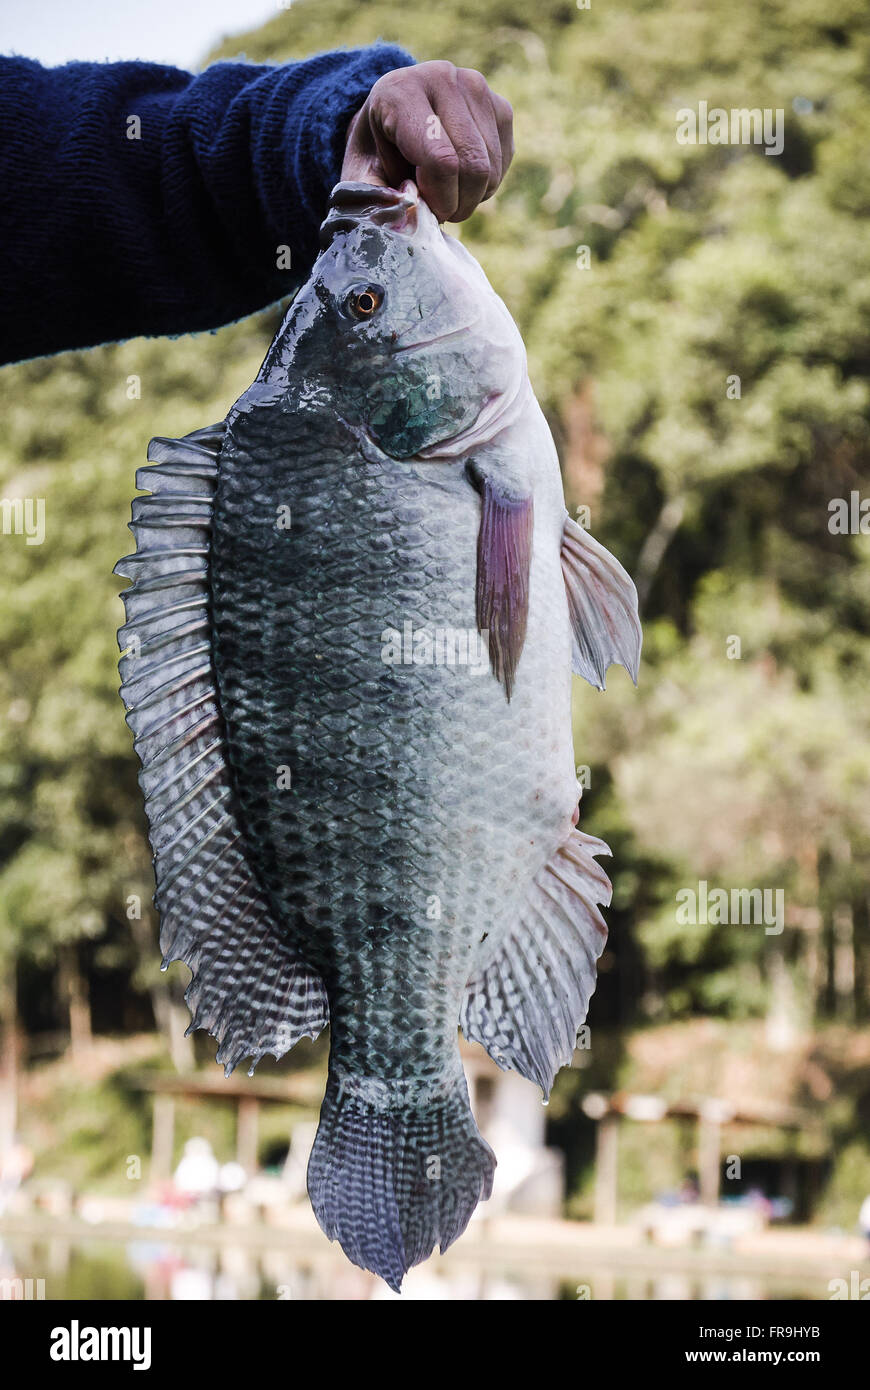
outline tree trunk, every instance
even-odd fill
[[[833,977],[836,1017],[847,1022],[853,1021],[855,1016],[855,986],[856,980],[853,906],[848,896],[848,872],[852,857],[849,840],[841,840],[837,845],[835,853],[845,881],[842,890],[842,898],[835,906],[833,914]]]
[[[647,536],[638,558],[635,576],[639,609],[643,612],[653,584],[667,549],[684,517],[687,500],[684,495],[676,495],[665,502],[653,528]]]
[[[10,961],[0,971],[0,1160],[10,1150],[14,1142],[17,1128],[17,1106],[20,1045],[17,998],[17,977],[15,963]]]
[[[87,979],[81,970],[78,945],[73,942],[61,947],[59,955],[59,980],[61,996],[69,1015],[70,1055],[74,1062],[82,1060],[91,1050],[93,1039],[91,1013]]]
[[[184,1035],[190,1020],[188,1011],[183,999],[185,984],[175,982],[178,971],[170,975],[162,974],[149,988],[155,1022],[166,1043],[173,1064],[178,1072],[193,1070],[195,1066],[193,1039]],[[147,918],[135,917],[128,919],[143,971],[150,973],[158,946]]]
[[[804,969],[807,981],[810,1023],[814,1025],[818,1019],[822,1008],[823,974],[822,947],[823,943],[823,920],[819,905],[820,893],[819,858],[817,844],[808,845],[805,853],[800,856],[801,865],[807,876],[808,900],[811,904],[803,912],[804,938]]]
[[[180,1072],[190,1071],[195,1068],[195,1056],[193,1036],[184,1036],[191,1021],[190,1013],[184,999],[184,992],[187,986],[187,981],[180,978],[182,967],[178,965],[171,979],[167,980],[166,992],[168,1001],[168,1031],[170,1054],[176,1070]]]
[[[835,1008],[837,1017],[845,1021],[853,1021],[855,1016],[855,963],[853,915],[851,905],[847,903],[837,905],[834,914],[834,970]]]

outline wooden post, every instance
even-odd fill
[[[239,1099],[237,1119],[237,1160],[249,1176],[257,1171],[258,1163],[258,1101],[252,1097],[244,1096]]]
[[[19,1042],[16,965],[12,962],[0,968],[0,1160],[12,1149],[15,1140],[18,1120],[18,1088]]]
[[[596,1159],[594,1219],[597,1224],[612,1225],[616,1223],[618,1196],[618,1137],[619,1115],[609,1111],[598,1120],[596,1134]]]
[[[152,1145],[150,1173],[150,1181],[154,1183],[168,1180],[171,1176],[174,1144],[175,1099],[170,1095],[155,1094],[153,1104]]]
[[[69,942],[60,947],[58,955],[58,976],[59,990],[63,1004],[68,1013],[70,1036],[70,1055],[74,1063],[80,1063],[90,1050],[93,1042],[87,977],[82,973],[77,942]]]
[[[716,1206],[719,1200],[721,1153],[721,1126],[729,1116],[729,1108],[720,1101],[712,1099],[702,1102],[699,1108],[698,1121],[698,1159],[700,1194],[701,1202],[708,1206]]]

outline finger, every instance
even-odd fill
[[[444,133],[450,141],[457,157],[457,192],[455,206],[446,215],[445,220],[460,221],[468,217],[485,195],[492,172],[489,150],[478,128],[477,121],[457,80],[455,84],[439,83],[436,91],[430,90],[430,98]]]
[[[513,116],[513,109],[509,102],[499,94],[490,92],[501,147],[502,161],[502,178],[507,173],[514,155]]]
[[[414,171],[419,192],[440,221],[448,220],[457,208],[459,197],[459,160],[456,152],[422,85],[407,83],[403,91],[395,86],[387,89],[372,102],[371,122],[379,151],[388,159],[390,149]]]
[[[368,154],[361,151],[347,150],[342,168],[341,173],[341,181],[362,182],[382,186],[388,182],[384,174],[380,159],[377,154]]]
[[[348,130],[347,142],[341,172],[342,181],[364,182],[380,185],[386,184],[387,180],[369,122],[367,108],[363,107],[355,116]]]
[[[397,189],[405,179],[414,177],[415,164],[404,157],[403,153],[381,128],[378,122],[373,127],[372,133],[377,152],[379,167],[384,176],[384,183]]]
[[[489,160],[489,174],[482,200],[491,197],[502,181],[504,171],[501,140],[492,99],[493,95],[482,75],[474,69],[459,69],[459,85],[479,134],[486,148]]]

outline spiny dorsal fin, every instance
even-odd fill
[[[148,456],[154,466],[138,470],[136,484],[151,494],[134,499],[130,527],[137,541],[136,552],[118,563],[114,572],[134,580],[123,596],[128,621],[119,631],[121,690],[142,767],[140,775],[154,859],[164,967],[179,958],[193,971],[186,996],[195,1028],[206,1027],[219,1042],[217,1058],[229,1072],[247,1055],[255,1063],[268,1052],[279,1058],[304,1035],[316,1037],[329,1019],[321,980],[300,962],[278,929],[265,898],[248,867],[242,833],[236,817],[211,654],[209,561],[213,500],[225,425],[219,424],[178,439],[152,439]]]

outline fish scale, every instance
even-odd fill
[[[381,632],[400,617],[418,627],[474,628],[473,585],[477,520],[475,495],[464,496],[469,525],[452,527],[448,549],[440,509],[422,505],[426,482],[408,479],[403,468],[363,463],[348,477],[348,440],[337,439],[331,450],[320,432],[316,457],[298,443],[301,406],[295,401],[284,433],[273,419],[268,444],[245,440],[245,416],[228,431],[217,498],[214,571],[216,662],[231,764],[236,772],[243,818],[255,828],[254,862],[295,945],[324,979],[330,1003],[333,1065],[350,1066],[362,1056],[371,1077],[436,1075],[453,1063],[458,1012],[479,912],[473,880],[456,881],[456,842],[476,835],[478,852],[487,856],[484,899],[499,898],[499,878],[515,876],[510,852],[492,813],[494,797],[509,790],[494,773],[490,740],[485,739],[458,772],[454,732],[489,718],[467,669],[441,669],[383,665]],[[453,782],[454,802],[467,808],[463,824],[445,827],[438,768]],[[281,592],[281,605],[271,629],[284,629],[278,641],[263,642],[263,614],[271,592]],[[291,762],[292,795],[267,790],[266,776],[284,762]],[[346,735],[351,727],[378,733],[365,739],[362,764],[347,760]],[[294,518],[290,532],[274,534],[274,498],[287,497]],[[300,910],[300,890],[307,900],[327,905],[323,933]],[[286,493],[274,485],[258,524],[250,497],[265,496],[282,471],[293,477]],[[351,875],[351,910],[334,910],[336,886],[343,892]],[[307,866],[303,883],[286,884],[287,861]],[[432,894],[441,898],[441,922],[426,920],[426,901]],[[327,542],[335,530],[345,536],[345,551],[336,554]],[[493,686],[490,713],[497,718],[505,701]],[[250,691],[259,691],[265,717],[254,714]],[[344,1017],[344,1003],[361,999],[365,1006]],[[350,712],[343,697],[350,688],[357,698]],[[244,557],[232,544],[242,534]],[[356,588],[347,594],[349,572]]]
[[[571,735],[571,668],[602,688],[607,665],[619,661],[635,676],[641,641],[634,588],[620,564],[567,516],[552,438],[528,384],[522,340],[469,253],[444,235],[411,183],[398,190],[338,184],[323,231],[324,251],[277,333],[257,378],[221,423],[178,441],[153,440],[132,515],[137,551],[116,569],[132,578],[121,642],[122,691],[140,755],[165,959],[189,964],[192,1026],[211,1029],[228,1072],[245,1056],[280,1055],[330,1022],[330,1069],[307,1181],[317,1219],[351,1259],[399,1288],[406,1270],[460,1235],[476,1205],[491,1189],[495,1159],[473,1120],[458,1048],[458,1028],[548,1092],[558,1067],[569,1062],[594,984],[611,885],[594,858],[608,850],[572,824],[578,796]],[[450,664],[433,644],[438,631],[459,640],[459,659]]]

